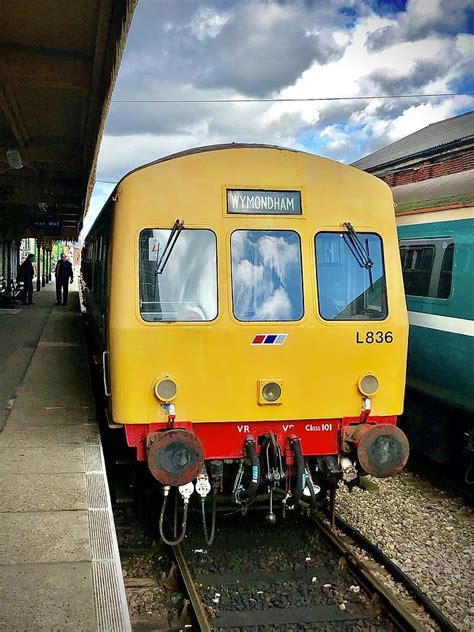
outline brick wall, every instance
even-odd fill
[[[415,168],[411,167],[410,168],[397,171],[395,167],[393,172],[379,177],[392,187],[416,182],[473,169],[474,169],[474,148],[468,148],[449,154],[428,159],[421,162]]]

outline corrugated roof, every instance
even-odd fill
[[[474,111],[432,124],[352,163],[352,166],[365,170],[371,170],[391,162],[402,160],[438,147],[449,144],[462,139],[474,138]]]

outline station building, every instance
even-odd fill
[[[474,178],[474,112],[469,112],[430,125],[354,162],[352,166],[366,171],[382,179],[392,188],[398,216],[411,211],[428,211],[433,208],[440,210],[474,206],[474,190],[471,174]]]

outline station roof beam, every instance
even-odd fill
[[[61,220],[63,229],[58,237],[74,239],[78,236],[94,183],[97,157],[112,89],[114,84],[136,0],[82,0],[78,4],[67,0],[16,0],[5,5],[0,23],[0,225],[14,226],[19,237],[28,234],[35,236],[35,219],[42,215]],[[19,169],[12,168],[12,156],[17,161],[20,156],[23,167]],[[11,233],[0,237],[15,238]]]

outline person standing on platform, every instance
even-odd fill
[[[33,264],[35,259],[35,255],[30,253],[23,262],[20,267],[18,272],[17,279],[18,282],[23,282],[24,286],[21,295],[22,303],[30,305],[34,304],[32,299],[33,295],[33,285],[34,269]]]
[[[71,262],[67,258],[66,253],[62,253],[60,260],[57,262],[55,270],[56,282],[56,301],[55,305],[61,305],[61,293],[62,295],[62,304],[67,306],[68,294],[68,284],[73,282],[73,271]]]

